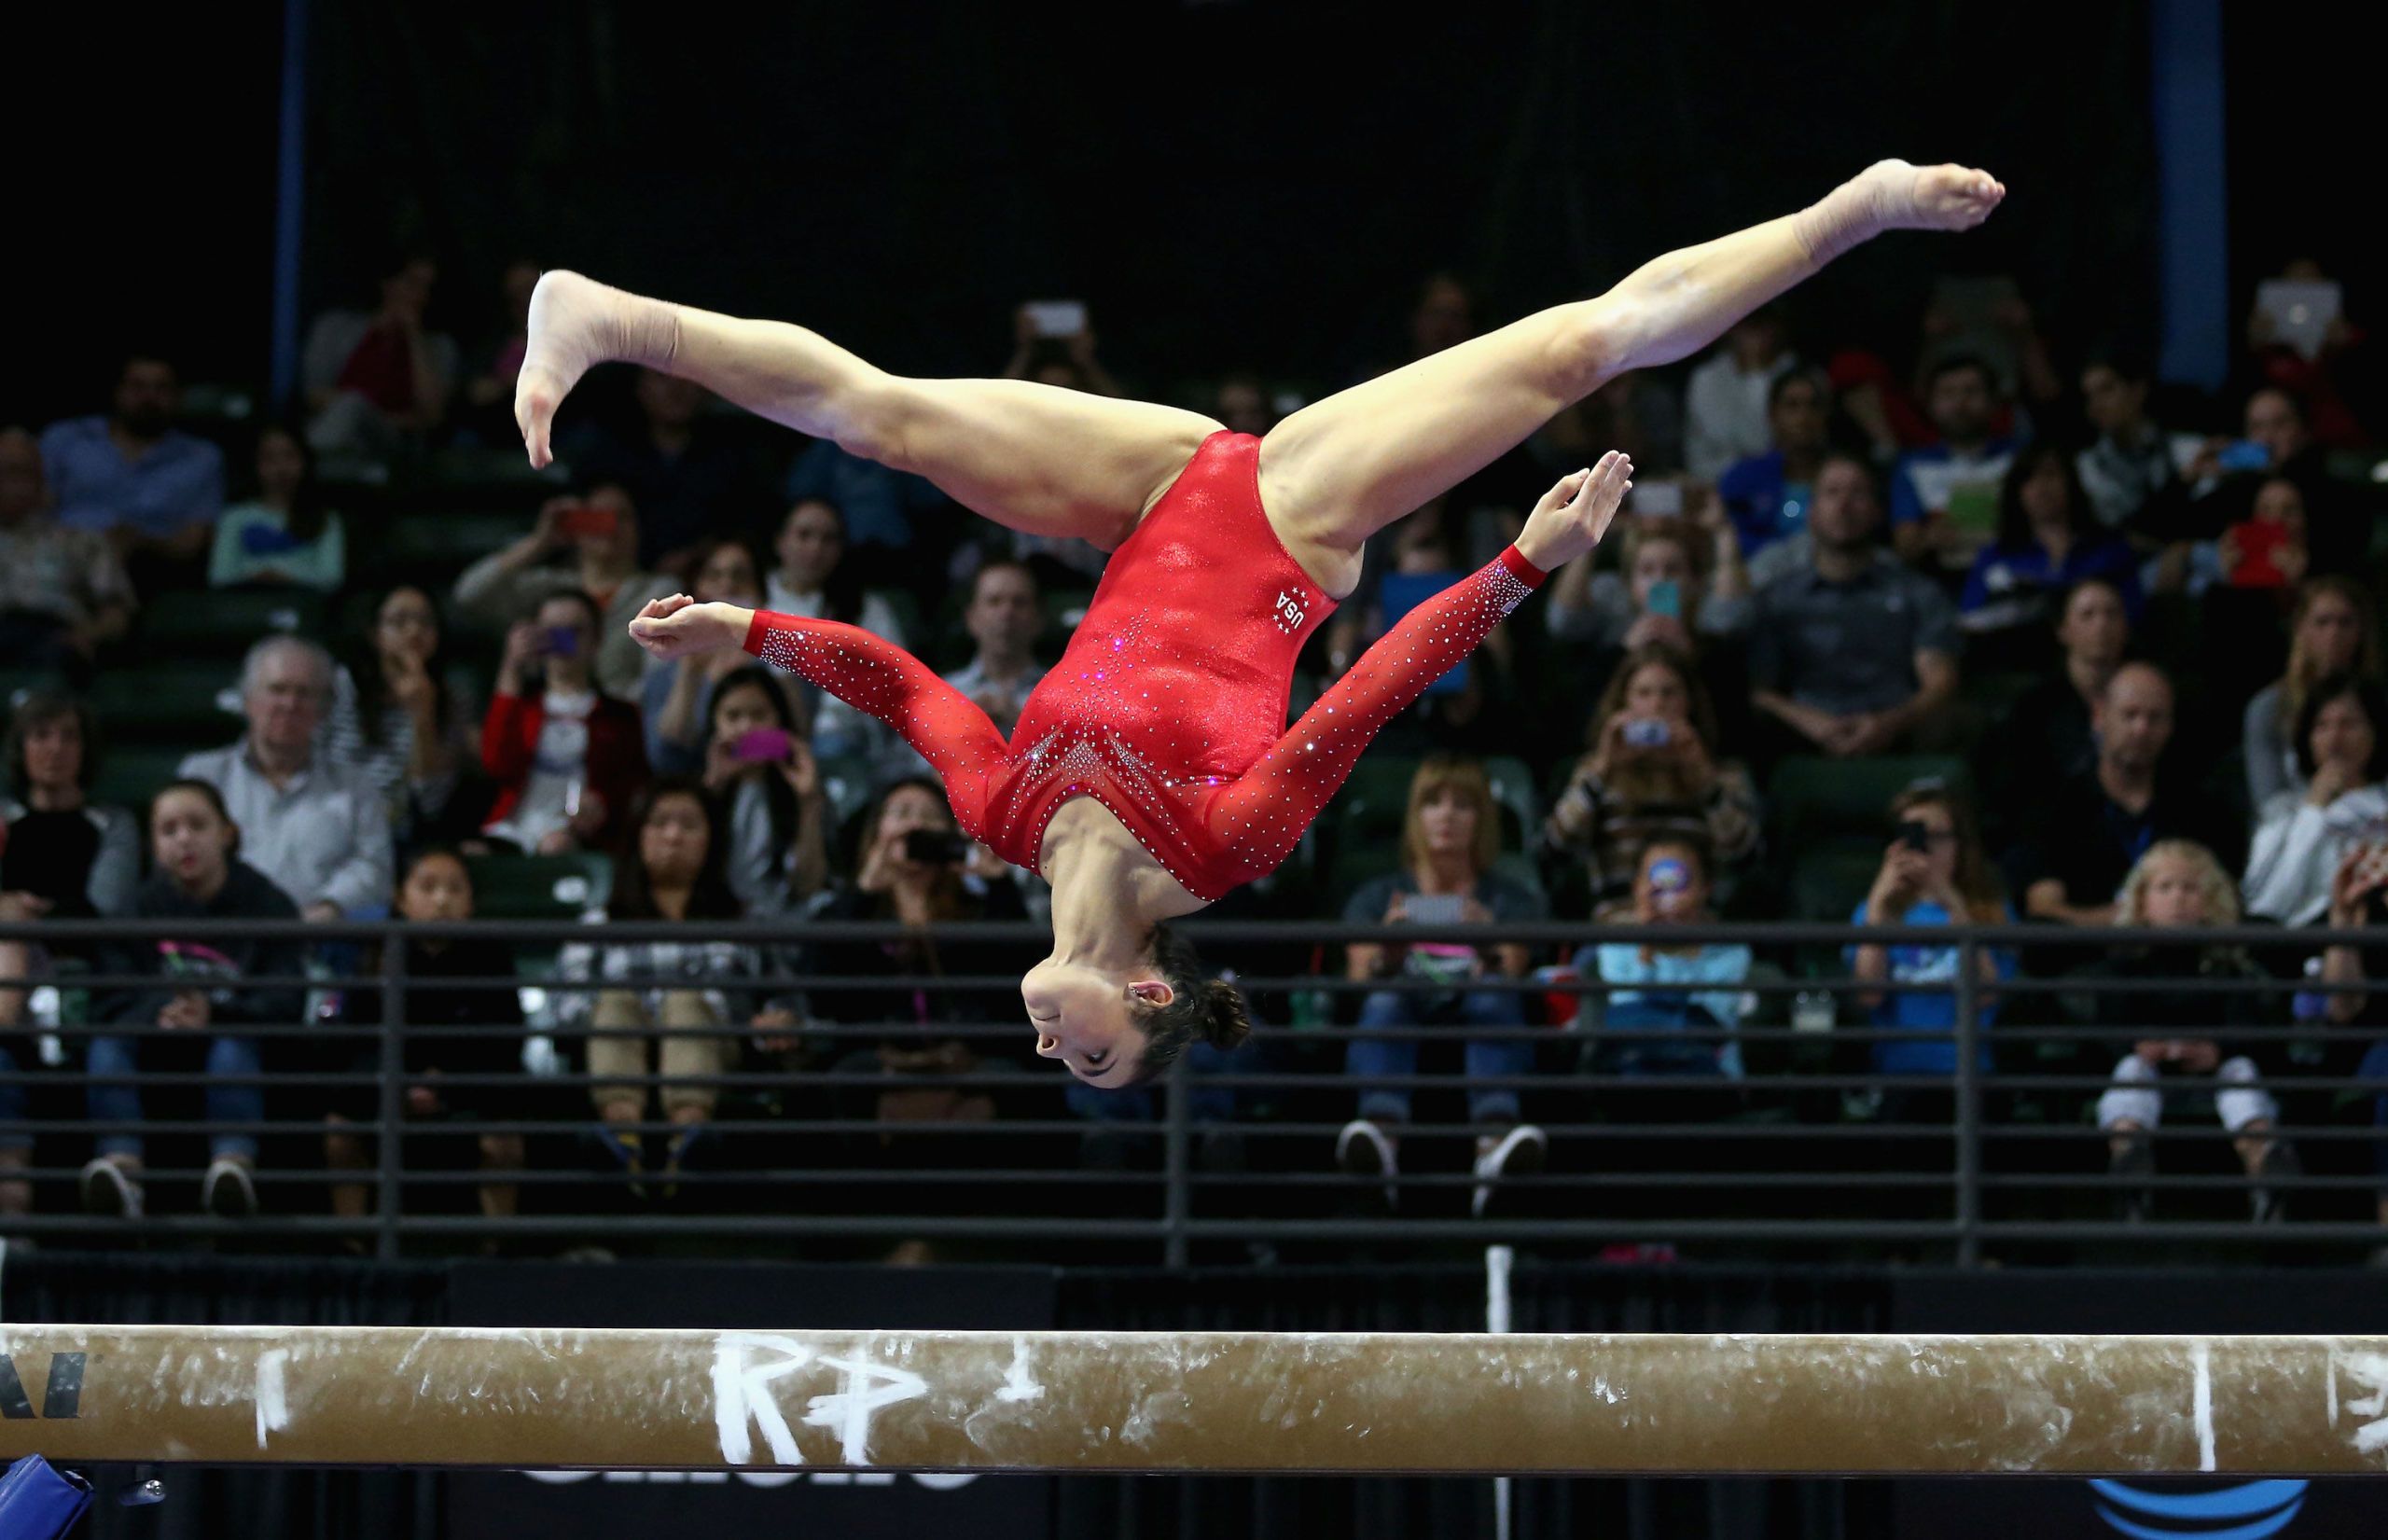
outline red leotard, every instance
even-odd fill
[[[1257,495],[1257,437],[1223,431],[1211,435],[1113,557],[1062,658],[1028,698],[1007,745],[980,709],[904,651],[856,627],[757,611],[744,646],[891,725],[939,771],[961,828],[1015,865],[1039,871],[1042,834],[1058,807],[1076,795],[1097,798],[1188,892],[1208,902],[1276,867],[1340,785],[1373,734],[1463,658],[1545,576],[1511,548],[1484,568],[1413,610],[1372,646],[1289,731],[1284,729],[1295,661],[1304,641],[1336,606],[1278,541]]]

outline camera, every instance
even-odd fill
[[[920,864],[937,866],[964,864],[968,856],[968,842],[957,833],[940,830],[915,829],[907,832],[904,841],[904,852],[907,859]]]

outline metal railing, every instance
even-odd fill
[[[318,961],[304,977],[207,980],[224,992],[306,989],[313,1004],[368,991],[381,1025],[308,1021],[215,1029],[260,1043],[256,1075],[178,1066],[94,1076],[81,1051],[94,1034],[160,1043],[190,1033],[104,1020],[128,990],[160,988],[158,977],[88,965],[161,938],[157,925],[118,922],[0,927],[48,955],[0,1088],[27,1110],[0,1128],[0,1146],[33,1145],[0,1179],[32,1184],[33,1212],[0,1215],[0,1233],[155,1241],[256,1237],[367,1245],[382,1257],[455,1242],[739,1242],[750,1249],[950,1240],[1047,1256],[1074,1248],[1188,1261],[1198,1246],[1310,1251],[1493,1242],[1567,1251],[1650,1242],[1738,1252],[1914,1254],[1975,1265],[1994,1255],[2163,1245],[2229,1256],[2353,1258],[2386,1246],[2388,1031],[2313,1018],[2312,1000],[2367,988],[2298,977],[2302,960],[2340,936],[2254,926],[2195,935],[2272,962],[2265,978],[2083,978],[2046,964],[2183,939],[2183,933],[1978,927],[1200,924],[1187,930],[1258,1006],[1253,1044],[1225,1063],[1181,1061],[1126,1118],[1117,1102],[1069,1103],[1064,1071],[1034,1061],[1024,1021],[997,1016],[1018,976],[831,975],[807,970],[821,946],[904,938],[892,923],[707,926],[704,939],[750,944],[774,964],[767,978],[629,980],[642,987],[731,990],[741,1014],[679,1033],[721,1045],[724,1062],[709,1073],[591,1074],[586,1046],[608,1035],[558,1003],[624,980],[570,983],[535,966],[502,980],[531,1006],[525,1028],[410,1024],[430,996],[490,981],[416,976],[398,939],[464,935],[535,952],[689,936],[684,925],[174,923],[174,939],[303,939]],[[1752,947],[1761,966],[1728,991],[1751,1007],[1735,1026],[1618,1027],[1604,1012],[1618,989],[1707,990],[1707,985],[1616,986],[1552,972],[1471,979],[1466,992],[1518,998],[1517,1020],[1497,1026],[1335,1024],[1367,994],[1449,995],[1450,983],[1422,977],[1343,978],[1343,942],[1512,941],[1555,956],[1596,941]],[[2300,1153],[2295,1177],[2251,1175],[2210,1110],[2211,1075],[2157,1084],[2167,1116],[2150,1133],[2159,1217],[2125,1222],[2091,1105],[2113,1083],[2109,1057],[2163,1028],[2097,1025],[2097,1001],[2157,991],[2183,1001],[2256,996],[2276,1119],[2263,1135]],[[174,1160],[144,1164],[151,1212],[134,1220],[81,1214],[75,1185],[95,1137],[89,1090],[131,1079],[147,1098],[140,1131]],[[966,1021],[810,1020],[793,1057],[762,1052],[742,1011],[763,997],[874,992],[900,1008],[956,995],[988,1003]],[[1548,1141],[1542,1171],[1506,1175],[1479,1216],[1469,1139],[1493,1131],[1454,1102],[1482,1091],[1512,1091]],[[1341,1172],[1333,1146],[1363,1091],[1414,1094],[1394,1181]],[[188,1213],[201,1140],[255,1135],[261,1213],[236,1220]],[[1344,1049],[1367,1038],[1442,1058],[1471,1042],[1527,1044],[1533,1064],[1515,1073],[1346,1073]],[[683,1126],[656,1111],[602,1128],[590,1093],[599,1084],[701,1101],[701,1141],[676,1170],[655,1159]],[[1739,1079],[1619,1070],[1620,1049],[1732,1042],[1749,1067]],[[1924,979],[1856,979],[1840,954],[1859,941],[1933,950],[1954,963]],[[521,1070],[445,1075],[407,1066],[493,1030],[524,1049]],[[269,1096],[263,1117],[227,1121],[169,1105],[210,1088],[254,1085]],[[1869,1003],[1906,992],[1949,997],[1948,1027],[1871,1025]],[[1016,946],[1024,967],[1050,943],[1034,925],[947,926],[940,939]],[[1950,1073],[1885,1073],[1873,1050],[1904,1040],[1944,1044]],[[893,1073],[877,1047],[965,1043],[969,1056]],[[1987,986],[1978,979],[1984,950],[2027,951],[2043,965]],[[522,1140],[521,1161],[430,1159],[436,1145],[470,1157],[482,1136]],[[373,1139],[369,1167],[329,1169],[326,1134]],[[2263,1225],[2235,1212],[2260,1187],[2286,1194],[2287,1218]],[[512,1214],[451,1211],[471,1188],[515,1194]],[[409,1112],[417,1087],[469,1106],[431,1121]],[[637,1171],[612,1155],[626,1133],[646,1145]],[[2343,936],[2388,955],[2386,930]],[[326,1121],[339,1097],[373,1114]],[[2214,1035],[2194,1018],[2176,1035]]]

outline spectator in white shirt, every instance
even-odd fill
[[[2382,728],[2388,725],[2388,694],[2378,684],[2352,675],[2337,675],[2315,686],[2298,715],[2295,744],[2307,784],[2303,792],[2283,791],[2270,798],[2260,811],[2242,889],[2250,914],[2301,925],[2321,918],[2329,909],[2333,876],[2349,852],[2358,846],[2388,842],[2388,784],[2383,784]]]
[[[1727,333],[1723,344],[1690,373],[1686,400],[1686,467],[1692,476],[1712,482],[1737,461],[1767,452],[1771,447],[1768,403],[1775,377],[1798,365],[1779,311],[1770,306],[1754,312]]]

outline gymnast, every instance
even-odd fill
[[[1232,1047],[1248,1030],[1240,1000],[1164,923],[1275,867],[1341,784],[1372,734],[1475,646],[1551,570],[1597,545],[1629,484],[1630,464],[1614,451],[1547,493],[1501,557],[1403,618],[1286,731],[1291,673],[1301,644],[1357,583],[1363,545],[1372,534],[1478,471],[1616,374],[1682,359],[1854,245],[1891,229],[1965,230],[1987,218],[2006,189],[1978,170],[1882,160],[1803,211],[1649,261],[1603,296],[1546,310],[1310,405],[1256,439],[1190,411],[1010,380],[914,380],[886,374],[809,330],[638,298],[562,271],[545,274],[534,293],[515,410],[533,465],[548,465],[555,408],[590,367],[619,359],[688,379],[766,418],[933,482],[965,506],[1025,534],[1083,538],[1115,555],[1062,659],[1026,702],[1007,743],[979,709],[909,656],[860,629],[673,596],[655,601],[630,627],[643,647],[667,659],[739,645],[888,722],[938,770],[961,828],[1051,885],[1054,950],[1021,980],[1038,1050],[1094,1087],[1118,1088],[1156,1075],[1197,1037]]]

